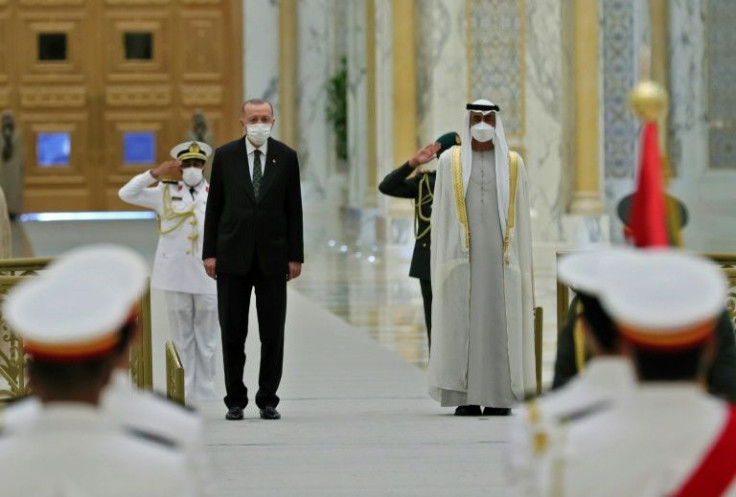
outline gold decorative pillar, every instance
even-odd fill
[[[417,113],[416,90],[415,14],[415,0],[394,0],[392,4],[393,30],[393,92],[394,165],[399,165],[410,158],[417,148],[417,140],[416,119]]]
[[[669,86],[669,0],[650,0],[651,44],[651,79],[667,90]],[[667,163],[669,154],[668,145],[668,119],[669,111],[661,114],[659,122],[659,141],[662,155]]]
[[[298,0],[279,0],[279,91],[280,111],[278,116],[280,135],[281,140],[292,147],[298,147],[298,125],[299,119],[297,101],[298,71],[298,32],[297,28],[298,6]]]
[[[603,206],[600,199],[599,174],[599,66],[598,0],[574,0],[574,65],[575,147],[575,184],[570,211],[573,214],[595,215],[603,212]]]

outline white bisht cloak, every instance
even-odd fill
[[[460,202],[464,205],[470,174],[469,161],[461,161],[465,164],[456,171],[457,178],[453,181],[452,148],[440,156],[436,180],[431,225],[431,281],[433,293],[432,322],[432,345],[429,364],[429,393],[436,400],[441,401],[442,390],[467,392],[470,324],[470,253],[464,226],[460,219]],[[504,291],[507,331],[507,343],[498,345],[508,347],[511,389],[515,397],[520,400],[536,389],[534,346],[534,305],[532,267],[532,244],[526,170],[519,156],[515,205],[515,226],[508,235],[508,249],[504,259]],[[509,195],[509,173],[499,168],[508,167],[508,160],[496,160],[500,220],[505,240]],[[456,194],[456,184],[461,181],[462,199]],[[506,146],[497,148],[496,154],[507,151]],[[462,151],[469,152],[469,146]]]

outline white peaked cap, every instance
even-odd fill
[[[675,250],[634,250],[629,256],[619,257],[613,264],[606,264],[601,269],[602,286],[600,296],[602,304],[617,324],[622,334],[638,344],[653,348],[679,348],[691,346],[708,338],[713,332],[715,318],[724,311],[728,285],[726,278],[721,269],[710,260]]]
[[[172,158],[177,159],[184,160],[193,158],[206,161],[212,152],[212,148],[206,143],[198,141],[187,141],[176,145],[171,149],[170,154]]]
[[[139,254],[125,247],[113,245],[91,245],[69,251],[58,258],[40,275],[31,277],[11,290],[6,298],[3,309],[5,318],[11,329],[24,339],[26,352],[49,359],[73,359],[101,355],[111,350],[118,341],[120,328],[132,317],[138,300],[145,290],[148,273],[147,264]]]
[[[598,296],[601,285],[601,267],[615,262],[618,257],[628,258],[635,250],[627,246],[607,247],[594,247],[578,252],[566,255],[560,259],[557,269],[557,277],[559,281],[571,287],[575,290],[593,296]]]

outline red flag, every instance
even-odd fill
[[[635,245],[639,247],[664,247],[669,246],[667,224],[667,219],[662,174],[662,163],[659,150],[657,124],[651,121],[644,126],[641,151],[641,162],[639,172],[637,188],[634,194],[629,220],[630,235]]]

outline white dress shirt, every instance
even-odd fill
[[[215,495],[210,477],[209,464],[204,448],[203,421],[197,414],[151,393],[134,388],[127,371],[118,369],[113,372],[110,382],[101,397],[100,409],[96,414],[100,419],[104,414],[104,422],[111,427],[121,427],[156,436],[176,444],[175,451],[184,456],[187,472],[194,484],[194,495],[201,497]],[[0,412],[0,432],[10,434],[28,433],[37,428],[40,419],[45,415],[43,405],[36,397],[31,396],[11,404]],[[75,411],[88,411],[88,408],[73,405]],[[94,421],[97,425],[103,421]]]
[[[246,146],[249,169],[251,181],[253,177],[254,165],[254,160],[255,156],[254,151],[259,149],[262,153],[261,158],[262,174],[262,178],[264,174],[265,176],[266,159],[268,147],[268,139],[264,144],[259,147],[255,147],[247,138],[244,138]]]

